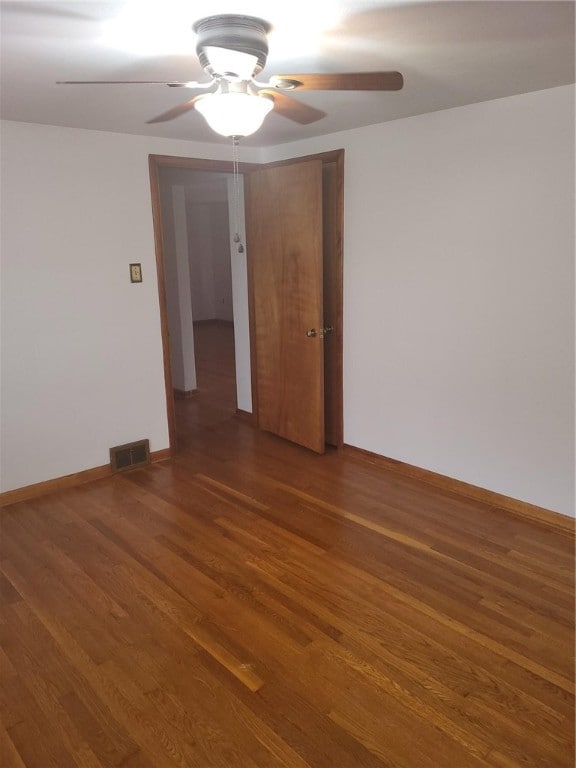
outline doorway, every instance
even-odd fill
[[[326,429],[324,442],[340,447],[343,441],[342,354],[342,240],[343,218],[343,149],[309,157],[298,158],[268,165],[240,164],[239,170],[249,183],[253,171],[314,161],[321,166],[321,205],[323,216],[318,225],[322,230],[324,279],[323,284],[325,315],[323,325],[331,327],[330,343],[322,346],[325,351],[324,380],[322,384],[326,414]],[[161,325],[163,344],[167,410],[171,450],[173,454],[176,447],[175,411],[170,363],[170,349],[166,300],[166,268],[163,247],[163,226],[159,184],[160,171],[166,167],[215,173],[230,173],[230,162],[151,155],[149,159],[160,303]],[[253,423],[260,427],[258,403],[260,376],[256,358],[256,330],[261,334],[262,327],[257,328],[254,313],[254,264],[250,262],[250,240],[247,244],[248,260],[249,345]],[[258,211],[247,202],[247,224],[258,219]],[[306,399],[303,391],[302,403],[305,408]],[[299,372],[295,366],[294,375]]]
[[[180,446],[193,425],[230,418],[238,412],[251,412],[248,306],[245,251],[239,253],[234,239],[238,225],[235,218],[241,218],[240,233],[244,240],[242,189],[236,195],[231,174],[161,165],[158,175],[167,321],[170,339],[170,360],[176,429]]]

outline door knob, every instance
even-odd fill
[[[321,328],[319,332],[314,328],[311,329],[306,332],[306,337],[314,337],[318,336],[323,339],[326,335],[334,330],[333,326],[326,326],[328,327]]]

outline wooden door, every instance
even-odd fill
[[[253,374],[256,378],[258,425],[262,428],[319,453],[325,448],[324,420],[323,299],[322,206],[322,160],[314,160],[258,170],[246,175],[247,249],[252,288],[253,356]]]

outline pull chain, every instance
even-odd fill
[[[235,243],[238,243],[238,252],[243,253],[244,249],[239,232],[240,228],[240,188],[239,165],[239,153],[238,149],[239,141],[238,137],[232,137],[233,172],[233,225],[235,233],[233,239]]]

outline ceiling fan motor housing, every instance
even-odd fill
[[[269,23],[257,17],[230,14],[212,16],[201,19],[193,25],[193,29],[198,35],[196,50],[201,65],[211,76],[223,76],[231,73],[214,72],[206,51],[206,47],[216,47],[243,52],[256,57],[257,61],[253,75],[259,73],[265,66],[268,53],[267,35],[271,28]]]

